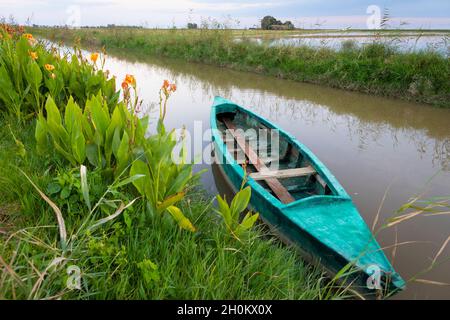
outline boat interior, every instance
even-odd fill
[[[217,125],[228,150],[238,164],[244,167],[247,174],[257,182],[266,190],[283,203],[288,203],[315,195],[333,195],[332,191],[324,180],[317,172],[299,148],[283,135],[278,135],[278,130],[274,130],[268,127],[255,118],[244,112],[238,111],[217,114]]]

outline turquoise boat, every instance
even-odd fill
[[[405,288],[405,283],[399,274],[395,271],[347,193],[321,161],[306,147],[289,134],[258,115],[232,102],[220,97],[215,97],[211,112],[211,126],[215,160],[227,181],[235,191],[239,189],[245,176],[245,184],[251,187],[252,193],[250,204],[253,209],[259,212],[263,221],[273,228],[284,241],[294,244],[309,261],[320,264],[332,276],[351,265],[351,271],[344,282],[349,282],[357,292],[370,296],[391,295]]]

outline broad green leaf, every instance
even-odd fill
[[[86,155],[88,159],[89,162],[93,165],[97,167],[99,167],[101,163],[99,161],[98,153],[98,149],[97,145],[96,145],[92,143],[86,145]]]
[[[185,197],[185,193],[183,192],[181,192],[170,196],[163,201],[158,203],[157,205],[157,209],[159,213],[163,212],[164,210],[173,205],[184,198]]]
[[[61,145],[62,146],[66,149],[67,152],[71,145],[71,143],[70,138],[66,130],[62,125],[57,123],[51,119],[47,119],[47,126],[48,130],[54,141]]]
[[[230,207],[232,215],[233,220],[236,220],[241,212],[243,212],[247,207],[250,200],[251,194],[251,190],[249,186],[248,186],[237,193],[233,199]]]
[[[65,109],[64,122],[64,124],[66,128],[68,133],[71,135],[74,124],[80,120],[81,113],[81,109],[79,107],[74,101],[72,97],[70,97]]]
[[[144,178],[147,175],[143,174],[134,174],[136,175],[131,175],[131,176],[127,178],[122,180],[115,185],[116,188],[118,188],[120,187]]]
[[[224,197],[224,199],[219,195],[216,196],[216,197],[218,204],[218,213],[223,217],[226,224],[229,228],[232,228],[232,218],[231,211],[228,204],[225,199]]]
[[[237,236],[238,236],[242,235],[244,231],[248,230],[253,227],[259,216],[259,214],[257,213],[253,214],[250,212],[248,212],[245,216],[243,220],[237,227],[234,232]]]
[[[73,154],[75,158],[78,162],[80,164],[84,163],[84,161],[86,157],[86,142],[84,137],[82,133],[82,129],[78,123],[74,123],[73,128],[71,140],[72,150]]]
[[[175,206],[171,206],[167,208],[167,209],[179,226],[180,228],[191,231],[191,232],[195,232],[196,230],[195,228],[189,219],[185,217],[181,210],[177,207]]]
[[[65,186],[62,190],[60,194],[61,199],[67,199],[70,195],[71,191],[71,187],[69,186]]]
[[[120,130],[119,128],[115,128],[115,129],[112,140],[112,151],[117,160],[118,157],[118,152],[121,140],[120,135]]]
[[[105,138],[104,148],[105,150],[105,155],[107,163],[110,164],[110,161],[113,150],[113,141],[114,133],[119,131],[122,127],[123,122],[122,119],[120,112],[117,107],[116,107],[113,112],[110,123],[106,131]],[[118,145],[117,147],[116,151],[118,149]]]
[[[98,98],[94,97],[92,97],[92,99],[88,101],[88,104],[90,104],[90,108],[92,119],[92,121],[94,125],[95,130],[101,135],[102,139],[102,141],[104,137],[109,124],[109,116],[107,112],[103,109],[101,102]]]
[[[47,187],[47,193],[51,195],[55,194],[61,191],[61,187],[59,183],[55,182],[51,182]]]
[[[72,154],[63,149],[55,140],[53,140],[53,144],[56,150],[64,156],[72,165],[76,165],[77,163],[76,159],[74,158]]]
[[[141,195],[146,195],[145,192],[145,184],[150,182],[148,181],[149,177],[149,173],[148,169],[147,164],[140,160],[137,160],[132,163],[130,170],[130,176],[141,175],[142,175],[146,178],[135,180],[132,182],[133,184]]]
[[[174,193],[177,193],[181,191],[185,188],[187,183],[191,177],[192,170],[192,166],[190,165],[185,165],[183,168],[176,177],[175,179],[169,187],[168,191],[167,191],[166,195],[169,196]]]
[[[129,137],[127,133],[125,132],[124,132],[118,149],[117,154],[117,159],[119,164],[123,165],[127,163],[129,156]]]
[[[51,96],[49,95],[46,102],[45,107],[47,114],[47,120],[48,122],[53,121],[55,124],[60,125],[61,125],[61,121],[62,123],[60,112]]]
[[[47,145],[47,136],[46,123],[44,118],[42,114],[40,113],[36,122],[35,135],[36,142],[36,146],[38,151],[38,153],[42,154],[45,150]]]

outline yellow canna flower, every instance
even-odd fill
[[[29,40],[34,40],[33,35],[29,33],[26,33],[22,35],[24,36],[24,37]]]
[[[50,64],[45,64],[44,66],[46,70],[51,71],[52,71],[56,68],[52,65]]]
[[[98,53],[92,53],[90,56],[91,61],[95,63],[96,63],[97,59],[98,59],[99,55]]]
[[[38,56],[36,52],[30,51],[29,53],[30,57],[34,60],[37,60],[38,58]]]

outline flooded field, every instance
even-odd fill
[[[435,51],[446,56],[450,56],[450,37],[449,33],[421,33],[405,32],[399,33],[347,32],[320,32],[316,33],[293,33],[286,36],[277,37],[272,34],[262,37],[245,37],[257,43],[272,46],[278,46],[282,45],[293,46],[299,46],[324,47],[338,50],[350,45],[358,47],[373,43],[379,43],[386,44],[394,48],[400,52]],[[239,37],[235,40],[240,41],[243,39]]]

